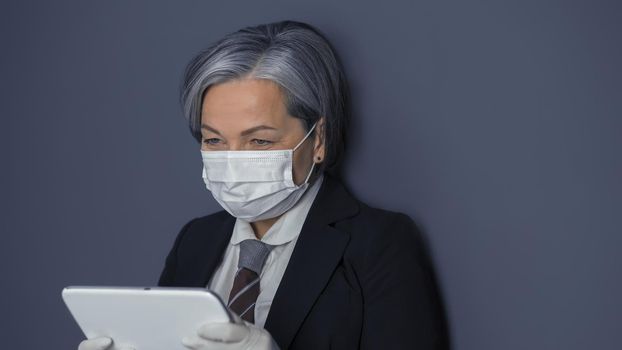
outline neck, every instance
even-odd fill
[[[276,217],[263,220],[257,221],[251,223],[251,227],[252,227],[256,237],[261,240],[262,238],[265,234],[272,226],[283,214],[281,215]]]

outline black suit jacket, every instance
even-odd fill
[[[373,208],[353,197],[336,177],[325,172],[325,178],[307,216],[285,272],[276,293],[264,326],[283,349],[444,349],[448,347],[443,310],[419,231],[410,217],[402,213]],[[232,234],[235,218],[224,210],[191,220],[181,229],[167,258],[158,285],[164,286],[206,287],[209,279],[222,260],[224,252]]]

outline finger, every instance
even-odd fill
[[[212,323],[207,323],[203,325],[198,329],[197,334],[202,338],[209,340],[221,342],[240,342],[248,336],[249,332],[248,327],[242,324],[223,323],[219,322],[214,322]]]
[[[79,345],[78,350],[105,350],[110,347],[112,343],[112,339],[108,337],[95,337],[97,338],[87,339],[82,341]]]

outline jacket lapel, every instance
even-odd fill
[[[358,201],[350,195],[338,179],[325,172],[325,177],[321,187],[310,209],[301,231],[297,242],[274,298],[264,327],[283,348],[288,348],[301,324],[314,302],[326,285],[335,268],[341,259],[345,248],[349,240],[349,235],[332,227],[330,224],[358,213]]]

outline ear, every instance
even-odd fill
[[[317,165],[325,160],[325,135],[326,137],[325,128],[325,119],[323,115],[317,122],[315,129],[314,152],[314,156],[313,160]]]

